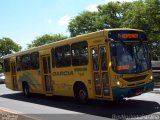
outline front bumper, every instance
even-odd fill
[[[151,82],[144,85],[140,86],[139,86],[128,88],[124,88],[114,87],[112,88],[113,100],[122,100],[123,98],[127,98],[139,95],[143,93],[145,93],[153,90],[154,86],[154,84],[155,83]]]

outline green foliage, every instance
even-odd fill
[[[71,36],[75,36],[79,34],[83,34],[96,31],[99,30],[110,28],[118,28],[122,26],[123,20],[122,22],[124,15],[125,11],[129,9],[129,6],[131,6],[131,3],[127,3],[113,2],[109,2],[108,4],[100,5],[98,7],[98,12],[93,12],[85,11],[81,13],[81,14],[77,16],[73,19],[71,21],[68,26],[68,30],[70,31],[71,35]]]
[[[118,2],[110,2],[107,4],[98,6],[99,10],[99,19],[97,19],[97,20],[102,22],[102,26],[100,27],[105,28],[115,28],[120,27],[121,23],[121,20],[123,16],[122,11],[122,4]]]
[[[82,34],[95,31],[97,30],[97,26],[96,26],[95,22],[97,18],[98,17],[96,12],[83,11],[85,12],[81,13],[78,17],[77,15],[74,19],[73,18],[68,27],[68,28],[71,34],[71,36],[75,36],[79,34]]]
[[[38,37],[36,38],[38,39],[33,40],[31,44],[28,44],[28,48],[36,47],[46,44],[53,42],[59,41],[67,38],[67,37],[60,34],[52,34],[54,35],[45,34],[45,35]]]
[[[8,38],[4,38],[0,39],[0,57],[1,57],[8,54],[12,54],[12,53],[20,51],[22,47],[13,41],[12,39]]]
[[[149,39],[151,51],[152,57],[152,59],[156,60],[158,56],[160,56],[160,23],[159,25],[160,17],[160,4],[158,0],[146,0],[144,1],[140,0],[132,3],[131,9],[128,12],[127,10],[127,15],[125,17],[125,22],[123,24],[124,27],[129,26],[127,27],[141,29],[145,31]]]
[[[17,52],[20,51],[22,47],[16,43],[11,39],[9,38],[4,38],[6,37],[0,39],[0,58],[5,55],[15,53],[13,52]],[[0,72],[2,72],[2,59],[0,59]]]
[[[69,24],[68,29],[70,32],[71,36],[75,36],[79,34],[83,34],[91,32],[94,32],[98,30],[110,28],[122,28],[120,27],[127,28],[131,28],[140,29],[144,30],[147,35],[149,39],[149,45],[151,49],[152,59],[156,60],[159,55],[160,58],[160,23],[159,25],[160,19],[160,1],[158,0],[135,0],[137,1],[129,2],[110,2],[106,4],[98,6],[98,12],[91,12],[85,11],[71,20]]]

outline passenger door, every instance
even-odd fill
[[[45,55],[41,57],[42,61],[42,67],[43,65],[42,69],[43,68],[42,72],[43,72],[44,88],[45,88],[46,94],[52,94],[53,92],[53,87],[51,73],[51,62],[50,55]]]
[[[110,95],[110,84],[108,74],[108,67],[107,54],[107,50],[106,45],[98,45],[100,46],[95,46],[91,47],[92,59],[91,57],[92,65],[93,73],[93,77],[95,88],[95,93],[96,97],[109,97]]]
[[[16,63],[15,62],[11,62],[11,77],[13,85],[13,89],[16,90],[18,89],[18,85],[16,73]]]

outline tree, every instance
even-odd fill
[[[1,57],[8,54],[12,54],[12,53],[20,51],[22,47],[13,41],[12,39],[4,37],[5,38],[0,39],[0,72],[2,72],[2,65],[3,67],[2,63],[3,63],[1,58],[3,58]]]
[[[132,3],[132,5],[128,11],[126,11],[126,16],[124,16],[124,21],[122,25],[124,27],[129,26],[127,27],[133,28],[140,29],[144,30],[147,35],[149,39],[148,39],[150,44],[149,45],[151,49],[152,59],[154,59],[156,60],[158,56],[160,56],[160,23],[159,25],[160,17],[160,2],[157,0],[146,0],[144,1],[140,0]]]
[[[33,40],[31,44],[28,44],[28,48],[36,47],[46,44],[53,42],[59,41],[67,38],[68,37],[60,34],[52,34],[54,35],[45,34],[45,35],[38,37],[36,38],[38,39]]]
[[[22,47],[18,44],[13,41],[13,40],[9,38],[5,38],[5,37],[1,39],[0,40],[0,57],[1,57],[8,54],[12,54],[12,53],[20,51]]]
[[[147,18],[149,25],[149,31],[146,31],[148,35],[149,41],[150,39],[150,44],[152,52],[152,59],[157,60],[158,60],[158,57],[160,60],[160,23],[159,25],[160,17],[160,1],[158,0],[147,0],[145,1],[146,5],[146,9],[147,13],[145,13],[149,16]]]
[[[68,26],[68,30],[70,31],[71,35],[71,36],[75,36],[77,35],[86,33],[95,31],[99,28],[97,28],[95,23],[97,18],[98,18],[97,14],[98,13],[94,12],[85,11],[83,12],[78,16],[77,16],[73,19],[71,21]]]
[[[123,7],[122,6],[123,4],[119,2],[109,2],[108,4],[100,5],[98,6],[99,12],[99,19],[96,20],[103,22],[101,23],[103,27],[102,27],[103,29],[112,28],[117,28],[121,26],[122,22],[123,15],[122,11]]]
[[[129,6],[132,4],[130,3],[111,2],[107,3],[109,4],[99,5],[98,8],[98,12],[93,12],[85,11],[83,12],[79,15],[72,19],[68,26],[68,30],[70,31],[71,36],[75,36],[81,34],[83,34],[91,32],[96,32],[94,31],[110,28],[116,28],[121,27],[121,26],[123,22],[123,17],[126,10],[127,9],[129,9]]]
[[[159,25],[160,17],[160,1],[158,0],[135,0],[137,1],[129,2],[110,2],[106,4],[98,6],[98,12],[91,12],[85,11],[71,20],[69,24],[68,29],[70,32],[71,36],[75,36],[79,34],[83,34],[96,31],[98,30],[112,28],[132,28],[144,30],[147,35],[149,39],[148,39],[150,44],[149,45],[151,49],[151,52],[153,57],[151,58],[157,59],[158,55],[160,58],[160,23]]]

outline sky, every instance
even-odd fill
[[[70,20],[81,13],[86,10],[93,11],[97,11],[97,5],[105,4],[106,3],[112,1],[133,1],[131,0],[0,0],[0,38],[7,37],[11,38],[13,41],[19,44],[23,47],[23,49],[27,48],[27,44],[29,44],[38,37],[43,35],[46,34],[62,34],[68,36],[70,35],[68,29],[67,31],[67,26]]]

